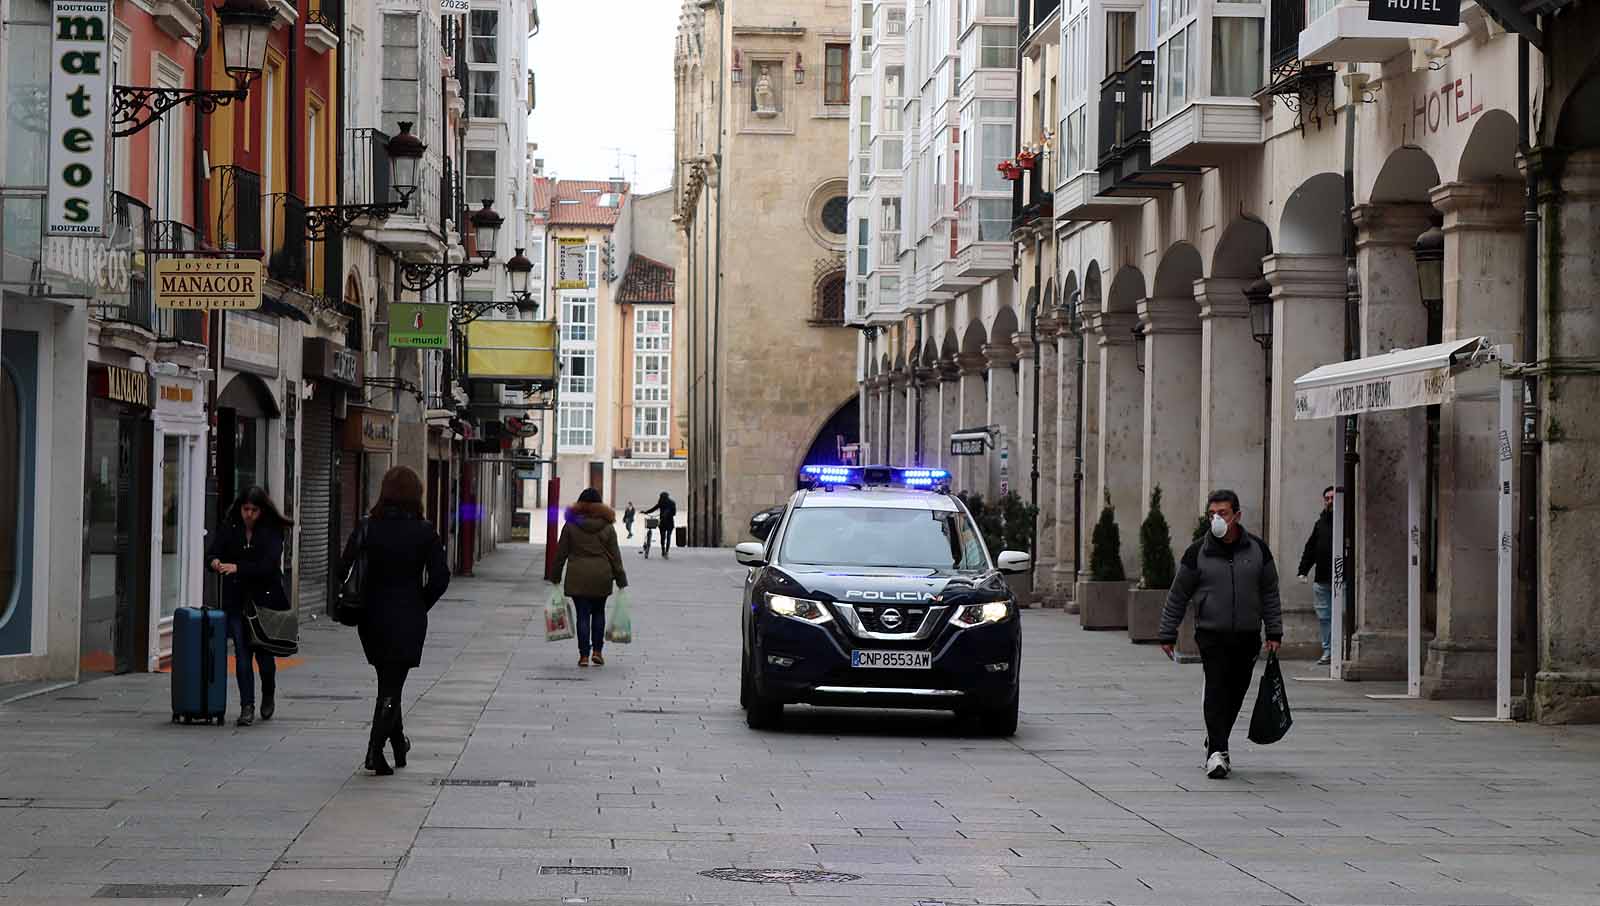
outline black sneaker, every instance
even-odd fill
[[[246,704],[241,706],[241,711],[236,723],[236,727],[247,727],[253,725],[255,718],[255,708],[254,704]]]

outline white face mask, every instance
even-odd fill
[[[1212,535],[1218,539],[1222,539],[1227,533],[1229,528],[1228,524],[1220,515],[1212,514],[1210,521],[1210,530]]]

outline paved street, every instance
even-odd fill
[[[1461,706],[1370,701],[1362,693],[1394,688],[1296,681],[1290,689],[1298,724],[1284,743],[1265,749],[1237,741],[1235,778],[1217,783],[1200,775],[1199,667],[1172,667],[1155,648],[1131,646],[1123,633],[1086,633],[1059,611],[1027,611],[1022,729],[1013,741],[973,738],[943,715],[792,711],[784,732],[751,733],[737,705],[737,589],[742,575],[727,552],[681,551],[668,563],[627,552],[636,593],[638,642],[613,648],[610,666],[579,672],[574,644],[542,641],[540,549],[518,545],[500,551],[438,605],[425,663],[406,689],[407,725],[416,744],[410,767],[389,779],[358,772],[373,683],[351,630],[323,623],[305,629],[302,662],[280,672],[280,716],[248,730],[171,726],[166,675],[133,675],[100,680],[0,706],[0,903],[102,903],[107,894],[197,894],[108,885],[218,885],[207,893],[233,903],[348,906],[388,903],[772,903],[1327,904],[1471,906],[1600,904],[1600,729],[1452,723]],[[703,877],[712,868],[828,870],[855,879],[762,884]]]

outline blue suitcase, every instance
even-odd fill
[[[224,725],[227,702],[227,633],[224,613],[221,609],[181,607],[175,611],[173,625],[172,686],[172,722],[192,723],[196,720]]]

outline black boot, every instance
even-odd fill
[[[376,704],[369,739],[365,768],[380,776],[392,775],[394,771],[385,758],[383,748],[389,734],[396,710],[392,698],[379,698]]]
[[[266,721],[271,720],[275,712],[275,688],[271,686],[263,686],[262,699],[259,710],[259,714],[262,721]]]
[[[403,717],[398,706],[394,710],[394,717],[388,739],[393,751],[395,767],[404,769],[407,765],[407,756],[411,746],[409,739],[404,735]]]

